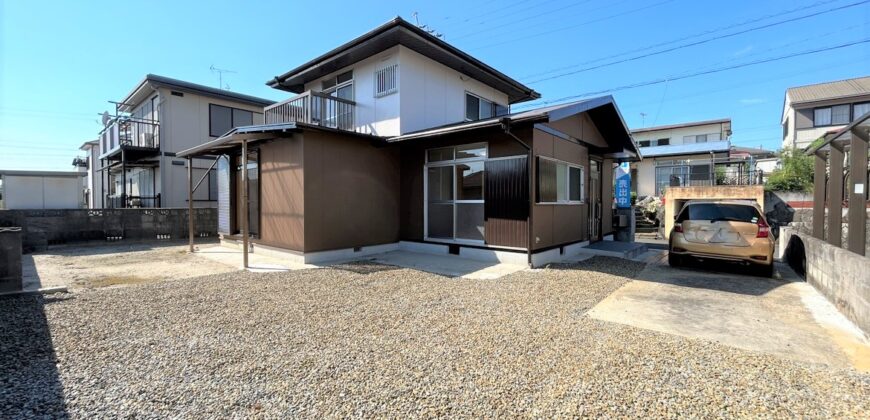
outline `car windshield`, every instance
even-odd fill
[[[690,204],[681,213],[677,221],[679,223],[688,220],[730,221],[734,221],[752,223],[757,223],[760,217],[757,210],[753,206],[733,204],[702,203],[704,204]]]

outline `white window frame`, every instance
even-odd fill
[[[567,179],[566,182],[567,188],[566,195],[569,199],[560,201],[538,201],[536,196],[536,204],[545,205],[585,205],[587,199],[586,184],[586,178],[587,174],[584,165],[576,164],[550,157],[538,155],[537,158],[540,160],[546,160],[554,162],[558,164],[564,164],[567,166],[566,175]],[[580,183],[580,200],[570,200],[571,194],[570,169],[572,168],[579,169],[581,172]],[[535,183],[536,189],[540,187],[540,171],[536,170],[535,178],[536,184]],[[538,190],[535,195],[539,195]]]
[[[398,64],[392,64],[380,68],[374,71],[373,76],[373,83],[374,97],[379,98],[387,96],[392,94],[398,92],[399,77]],[[380,92],[378,90],[378,78],[381,73],[392,74],[393,78],[392,77],[393,82],[392,87]]]
[[[473,200],[461,200],[457,199],[457,183],[455,167],[458,164],[474,162],[480,162],[484,163],[484,180],[485,178],[485,163],[489,158],[490,150],[487,142],[476,142],[442,147],[431,148],[424,150],[424,160],[423,175],[424,179],[423,192],[424,204],[423,208],[424,212],[424,240],[430,242],[437,242],[454,244],[485,245],[485,240],[477,240],[457,238],[457,204],[485,204],[485,185],[481,199]],[[453,212],[453,230],[452,238],[430,238],[428,230],[428,214],[429,200],[428,196],[429,188],[428,169],[435,167],[448,167],[446,166],[454,167],[453,174],[452,196]],[[483,145],[486,151],[485,156],[468,158],[456,159],[456,148],[464,146],[477,145],[479,144]],[[446,148],[454,148],[453,159],[433,162],[429,161],[428,154],[429,150],[443,149]]]
[[[465,91],[465,96],[463,96],[463,108],[464,112],[463,117],[464,121],[479,121],[485,119],[492,118],[497,116],[497,108],[500,106],[508,110],[508,115],[510,112],[509,106],[500,105],[496,102],[492,100],[487,99],[479,95],[469,91]],[[470,96],[478,98],[478,119],[476,120],[469,119],[467,111],[468,109],[466,96]],[[492,116],[485,118],[480,118],[480,107],[483,102],[486,102],[490,104],[491,112]]]

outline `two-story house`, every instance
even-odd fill
[[[649,196],[662,196],[665,188],[676,183],[680,186],[699,185],[709,185],[714,176],[714,161],[728,158],[731,146],[730,139],[732,132],[730,118],[644,128],[632,130],[632,134],[639,147],[644,159],[632,165],[632,178],[637,180],[634,184],[638,197]]]
[[[263,123],[263,106],[272,105],[274,101],[151,74],[148,74],[132,91],[116,104],[115,115],[104,114],[104,126],[96,143],[89,142],[81,146],[95,163],[89,165],[90,191],[90,207],[95,208],[154,207],[187,207],[187,161],[176,157],[177,152],[202,144],[218,137],[234,127]],[[207,188],[199,189],[194,198],[195,207],[215,207],[217,199],[216,178],[209,175]],[[195,175],[202,177],[215,161],[213,157],[202,157],[192,161]]]
[[[804,149],[817,139],[822,138],[826,132],[839,130],[870,111],[870,76],[789,88],[786,90],[781,121],[783,135],[782,148]]]
[[[223,156],[218,162],[219,231],[224,242],[252,242],[255,250],[281,252],[307,262],[359,256],[401,247],[437,252],[512,259],[538,265],[612,233],[613,171],[615,162],[640,157],[612,96],[512,113],[510,106],[540,97],[537,92],[399,17],[361,36],[268,81],[268,85],[297,95],[265,108],[265,124],[233,129],[214,141],[180,152],[178,157]]]

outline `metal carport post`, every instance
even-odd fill
[[[196,190],[208,176],[211,171],[222,157],[219,155],[214,160],[212,164],[194,186],[193,181],[193,157],[187,157],[188,175],[188,225],[189,247],[189,252],[194,253],[194,217],[193,194]]]

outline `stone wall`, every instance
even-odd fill
[[[188,209],[173,208],[171,209],[98,209],[30,210],[0,210],[0,227],[20,226],[22,230],[22,245],[25,252],[44,250],[50,245],[88,241],[145,240],[176,240],[188,238]],[[194,232],[196,237],[217,236],[217,211],[213,208],[194,209]]]
[[[866,333],[870,333],[870,268],[870,257],[860,255],[832,245],[789,227],[783,227],[779,237],[779,248],[782,252],[783,256],[796,271],[804,273],[807,281],[817,289],[843,313]]]

